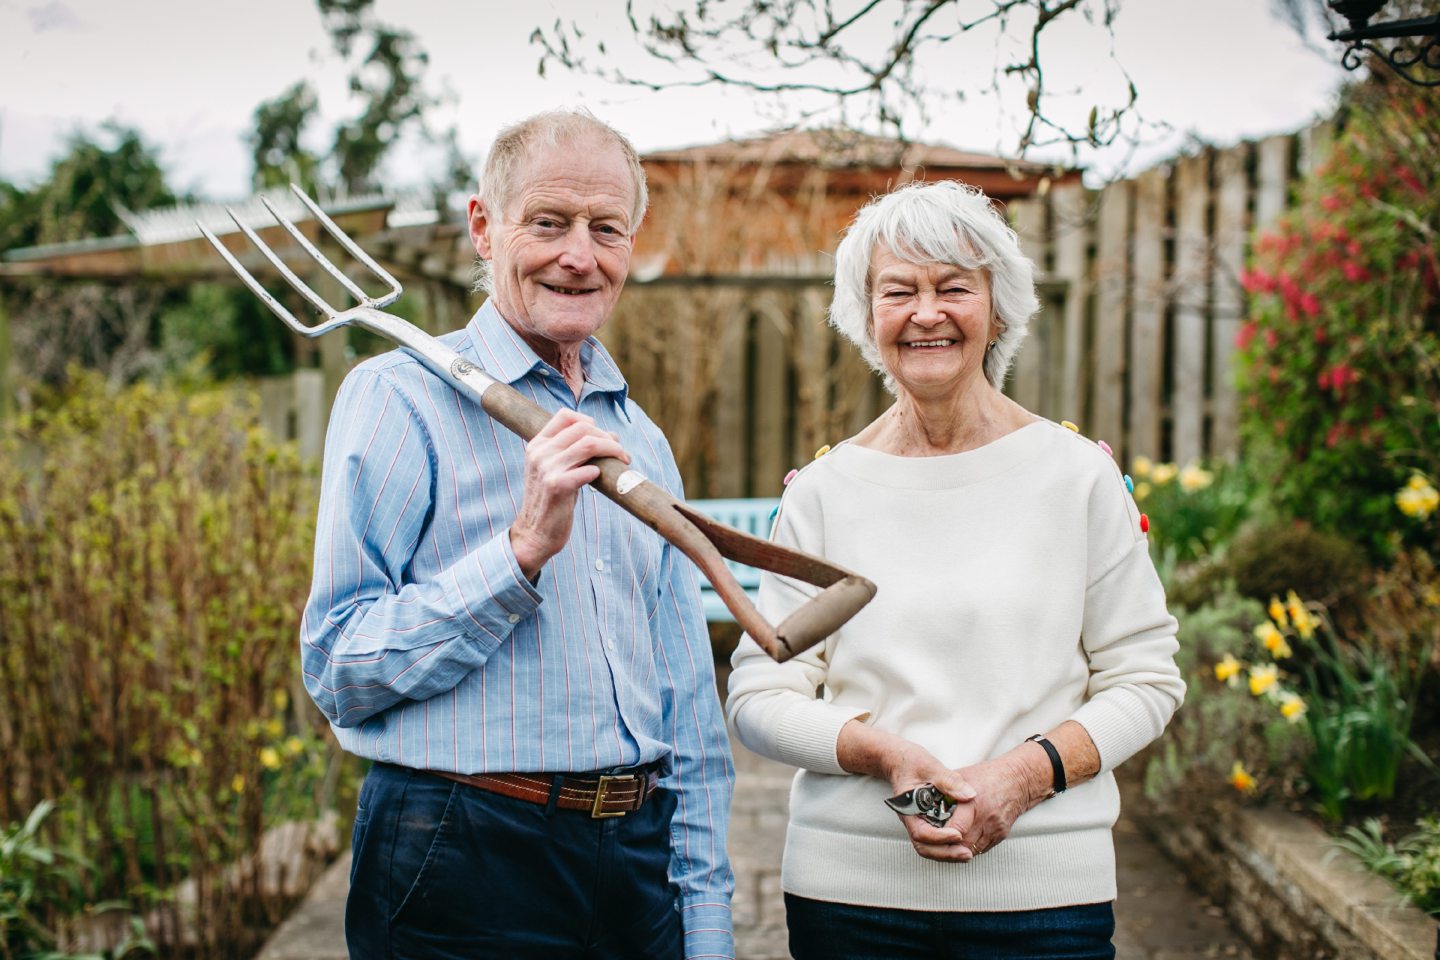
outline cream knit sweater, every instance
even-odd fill
[[[1111,830],[1120,805],[1112,769],[1158,736],[1185,695],[1174,660],[1176,630],[1139,526],[1139,513],[1114,462],[1094,443],[1049,421],[1036,421],[974,451],[932,458],[901,458],[846,442],[804,469],[787,488],[773,539],[821,556],[875,580],[879,594],[829,640],[784,664],[775,664],[747,637],[735,652],[726,713],[735,732],[750,750],[801,768],[793,783],[782,879],[783,889],[806,898],[873,906],[947,911],[1032,909],[1113,900],[1116,888]],[[835,751],[840,728],[853,717],[913,740],[956,769],[992,757],[1071,718],[1085,727],[1100,752],[1101,775],[1022,814],[1007,839],[969,864],[941,864],[915,854],[901,823],[883,803],[889,784],[841,770]],[[772,623],[780,620],[815,588],[765,575],[759,605]]]

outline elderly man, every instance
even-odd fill
[[[664,436],[627,394],[626,381],[594,334],[605,324],[625,283],[634,239],[648,203],[643,173],[633,147],[617,132],[584,112],[555,112],[528,119],[500,133],[469,208],[470,231],[490,296],[465,329],[442,339],[462,355],[555,414],[529,444],[508,433],[401,350],[362,363],[347,378],[337,398],[327,443],[313,585],[301,631],[306,686],[347,750],[373,761],[358,800],[346,932],[351,957],[727,957],[733,954],[729,905],[732,881],[725,845],[732,770],[693,567],[683,555],[588,486],[596,457],[621,457],[680,496],[680,478]]]

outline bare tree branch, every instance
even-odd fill
[[[960,0],[866,0],[838,16],[830,0],[686,0],[662,10],[646,7],[648,0],[627,0],[626,12],[632,36],[653,59],[658,69],[632,71],[615,65],[602,40],[587,41],[579,23],[558,20],[549,28],[537,28],[530,39],[541,49],[540,73],[553,64],[622,85],[653,91],[722,86],[767,95],[812,95],[844,108],[853,101],[903,139],[906,117],[923,116],[937,98],[989,92],[1004,98],[1009,80],[1020,79],[1026,91],[1019,147],[1019,156],[1038,146],[1098,147],[1112,144],[1137,127],[1135,85],[1121,68],[1126,93],[1110,104],[1095,103],[1083,122],[1065,116],[1044,68],[1042,38],[1052,36],[1056,24],[1082,19],[1111,35],[1121,0],[988,0],[981,10],[973,0],[962,6]],[[946,66],[943,81],[922,79],[917,55],[952,43],[985,27],[1004,35],[1022,28],[1027,59],[1002,65],[1001,44],[996,44],[994,67],[987,81],[973,76],[974,57],[954,56]]]

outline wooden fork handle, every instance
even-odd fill
[[[821,558],[783,547],[725,526],[694,510],[619,459],[605,457],[590,461],[601,469],[593,487],[652,528],[695,562],[742,628],[775,660],[782,662],[823,640],[856,614],[875,594],[874,584]],[[776,627],[764,619],[724,562],[726,558],[825,588]],[[525,439],[535,437],[551,415],[509,385],[492,381],[480,397],[483,408],[505,427]]]

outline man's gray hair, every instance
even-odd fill
[[[648,191],[645,174],[637,152],[625,136],[583,108],[563,108],[539,113],[506,127],[499,132],[489,152],[480,178],[478,194],[490,217],[503,217],[526,161],[536,156],[537,152],[563,145],[574,147],[596,139],[613,143],[620,149],[635,182],[635,198],[629,226],[632,238],[638,230],[648,207]],[[493,294],[493,277],[488,262],[478,261],[475,287]]]
[[[871,201],[856,214],[836,252],[835,291],[828,317],[832,327],[856,344],[868,364],[886,377],[887,386],[894,390],[888,372],[884,369],[875,340],[871,312],[871,264],[875,250],[884,248],[900,258],[916,264],[947,264],[986,272],[998,328],[996,347],[985,351],[984,375],[997,390],[1003,385],[1009,366],[1028,329],[1028,321],[1040,308],[1034,285],[1034,263],[1021,252],[1017,236],[981,190],[957,181],[915,182]]]

